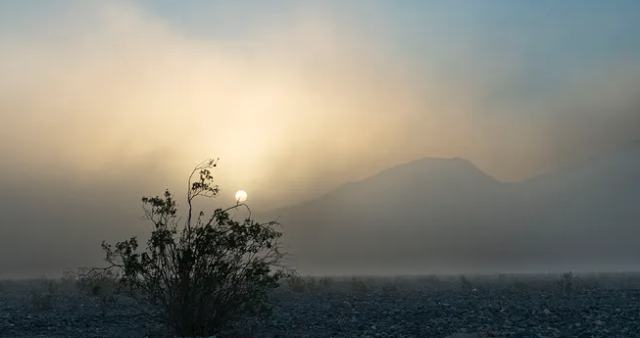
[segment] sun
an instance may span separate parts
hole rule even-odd
[[[247,197],[247,193],[243,190],[238,190],[235,194],[235,198],[238,203],[242,203],[246,201],[248,196]]]

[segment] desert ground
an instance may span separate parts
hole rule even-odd
[[[249,318],[221,337],[368,337],[372,338],[475,337],[640,337],[640,273],[606,273],[568,274],[522,274],[359,277],[337,276],[330,277],[308,276],[297,282],[285,283],[271,294],[272,316],[267,319]],[[113,292],[106,286],[99,287],[83,285],[72,279],[48,279],[44,278],[30,280],[5,280],[0,283],[0,337],[94,338],[103,337],[139,338],[146,337],[171,337],[164,328],[146,317],[130,300]]]

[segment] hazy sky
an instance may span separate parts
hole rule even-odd
[[[220,157],[220,166],[214,173],[223,191],[217,206],[231,203],[236,189],[246,189],[253,210],[291,204],[323,194],[346,181],[357,180],[394,165],[425,157],[463,157],[500,180],[520,180],[555,168],[572,160],[640,136],[640,2],[633,0],[518,1],[510,0],[477,1],[362,0],[124,1],[0,0],[0,275],[53,271],[97,262],[100,240],[115,241],[148,232],[149,224],[140,221],[140,196],[161,194],[167,187],[184,197],[187,177],[194,165],[209,157]]]
[[[392,165],[423,157],[465,157],[499,180],[518,180],[554,168],[570,159],[640,135],[640,4],[636,1],[415,1],[340,0],[326,1],[168,1],[15,1],[0,2],[0,184],[20,185],[23,191],[54,187],[63,194],[111,196],[112,200],[159,193],[166,187],[182,187],[191,167],[207,157],[221,157],[217,179],[228,199],[239,187],[248,191],[251,204],[266,208],[321,194],[345,181],[358,179]]]

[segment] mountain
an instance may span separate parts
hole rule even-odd
[[[465,159],[422,159],[388,169],[364,180],[345,184],[322,197],[302,204],[273,211],[260,217],[279,217],[285,228],[285,239],[299,266],[324,273],[339,271],[362,271],[372,273],[395,271],[521,270],[552,269],[561,266],[631,264],[640,256],[640,248],[636,248],[634,235],[640,231],[640,142],[634,142],[564,168],[518,183],[501,182],[484,173]]]
[[[628,144],[588,158],[580,162],[524,182],[524,189],[530,198],[531,203],[535,203],[539,226],[554,227],[557,238],[566,238],[566,242],[571,241],[571,248],[597,256],[603,260],[612,260],[625,253],[640,258],[636,249],[636,237],[640,228],[640,213],[638,208],[640,204],[640,141],[635,141]]]

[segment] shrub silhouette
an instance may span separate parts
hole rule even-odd
[[[117,269],[120,273],[120,284],[127,290],[127,294],[152,311],[151,313],[176,334],[183,336],[212,336],[229,327],[244,317],[269,314],[268,298],[269,291],[279,286],[279,280],[292,276],[295,272],[282,264],[286,254],[282,252],[280,240],[282,233],[275,230],[277,222],[259,223],[252,220],[250,208],[240,203],[227,209],[216,209],[208,219],[202,211],[196,220],[192,220],[193,200],[197,197],[216,197],[219,192],[218,186],[213,184],[211,169],[217,166],[217,161],[208,160],[195,167],[189,178],[189,188],[187,193],[188,213],[184,226],[180,227],[177,215],[177,204],[168,189],[162,197],[142,197],[145,220],[150,220],[154,226],[144,251],[138,252],[138,241],[135,237],[112,246],[103,241],[102,246],[106,254],[106,261],[111,265],[103,269]],[[245,206],[250,215],[242,222],[234,221],[228,211]],[[197,173],[197,180],[191,181]]]

